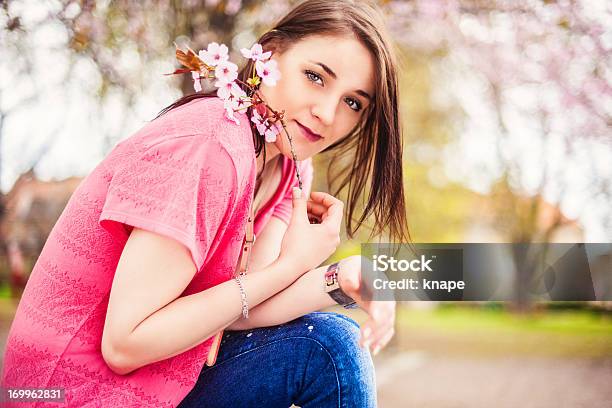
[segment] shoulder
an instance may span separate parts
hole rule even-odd
[[[243,113],[236,113],[235,117],[239,120],[239,125],[225,117],[225,111],[222,99],[215,97],[202,97],[175,108],[158,118],[152,121],[143,128],[158,136],[150,138],[149,143],[155,143],[160,139],[194,135],[205,140],[213,140],[230,149],[243,148],[253,148],[251,129],[247,115]]]
[[[248,117],[245,113],[236,113],[235,116],[240,124],[237,124],[226,117],[222,99],[215,97],[206,97],[197,99],[170,111],[158,119],[164,120],[167,129],[165,137],[180,137],[184,135],[193,135],[199,143],[211,143],[218,146],[224,150],[232,161],[240,178],[247,177],[251,169],[255,164],[253,139]]]
[[[236,113],[239,125],[226,118],[222,100],[216,97],[206,97],[191,101],[172,110],[148,123],[141,129],[118,145],[116,150],[131,158],[144,155],[148,159],[169,160],[171,165],[181,165],[181,163],[208,162],[207,168],[211,169],[212,162],[219,170],[231,167],[237,178],[243,181],[248,180],[255,166],[254,147],[248,118],[245,113]]]

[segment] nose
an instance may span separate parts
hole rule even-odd
[[[331,126],[334,121],[336,109],[336,103],[334,98],[323,98],[312,106],[311,111],[312,115],[317,117],[326,126]]]

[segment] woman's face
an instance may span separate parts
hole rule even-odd
[[[260,88],[260,94],[266,103],[276,111],[285,111],[284,119],[292,139],[297,159],[302,160],[312,156],[347,135],[361,119],[374,94],[374,64],[372,56],[362,43],[353,37],[321,36],[310,36],[295,44],[281,54],[276,53],[270,58],[277,61],[282,76],[273,88],[262,84]],[[290,146],[285,133],[281,132],[272,146],[267,146],[267,150],[274,147],[284,155],[292,159]],[[305,128],[321,137],[308,137],[309,132]]]

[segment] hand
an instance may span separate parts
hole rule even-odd
[[[307,212],[309,220],[311,224],[320,224],[323,219],[327,218],[328,212],[329,207],[323,203],[325,197],[324,194],[326,193],[315,192],[311,192],[311,198],[307,202]]]
[[[340,261],[338,276],[338,281],[341,288],[346,294],[356,301],[357,305],[370,316],[365,323],[361,325],[361,331],[360,346],[370,348],[375,356],[381,349],[385,347],[394,335],[395,313],[396,304],[395,300],[382,300],[374,301],[371,288],[364,287],[364,283],[361,278],[361,268],[362,256],[351,256]]]
[[[289,225],[282,239],[279,259],[291,264],[293,269],[301,275],[306,272],[317,267],[330,256],[334,253],[340,242],[340,229],[343,213],[343,202],[324,192],[313,192],[309,201],[305,197],[301,197],[301,190],[296,187],[293,191],[293,211]],[[314,209],[321,218],[321,224],[311,224],[308,217],[309,207]],[[300,196],[296,196],[296,191]]]

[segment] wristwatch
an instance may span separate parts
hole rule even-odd
[[[325,292],[328,293],[331,298],[346,309],[352,309],[357,307],[356,302],[350,297],[344,293],[340,287],[338,280],[338,275],[339,263],[337,262],[330,265],[329,266],[325,274]]]

